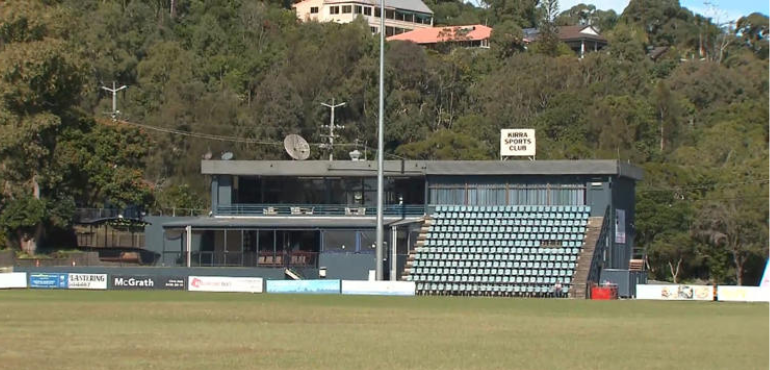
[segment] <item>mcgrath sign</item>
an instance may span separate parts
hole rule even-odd
[[[132,275],[111,275],[111,288],[118,290],[153,289],[176,290],[184,290],[186,283],[186,277],[162,276]]]
[[[521,156],[534,157],[536,154],[536,146],[535,129],[501,129],[501,140],[500,155],[501,157],[514,156]]]

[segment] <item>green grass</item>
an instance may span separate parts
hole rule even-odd
[[[302,296],[164,292],[27,291],[0,291],[0,369],[309,369],[692,369],[768,369],[768,305],[692,302],[537,300],[490,298]]]

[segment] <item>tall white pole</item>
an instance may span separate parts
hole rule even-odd
[[[384,66],[385,36],[385,0],[380,0],[380,62],[379,85],[378,142],[378,150],[377,157],[378,161],[377,174],[377,190],[376,245],[376,280],[380,281],[383,280],[383,242],[384,236],[383,213],[383,205],[384,191],[383,187],[384,181],[384,129],[384,76],[385,70]]]
[[[118,113],[117,106],[117,92],[127,88],[128,87],[124,85],[118,88],[114,87],[117,86],[113,80],[113,87],[111,88],[105,87],[107,86],[102,86],[101,88],[112,93],[112,110],[111,115],[113,120],[115,120],[119,112]]]
[[[331,109],[330,120],[330,124],[328,125],[329,131],[329,136],[328,134],[329,142],[328,147],[330,151],[329,157],[329,161],[333,161],[334,139],[335,136],[334,131],[335,128],[339,128],[344,129],[345,126],[335,125],[334,119],[335,115],[334,115],[336,107],[341,107],[347,104],[344,102],[339,104],[335,104],[336,99],[332,98],[332,104],[320,103],[322,105]]]

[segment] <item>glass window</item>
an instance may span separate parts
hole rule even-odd
[[[354,13],[357,14],[361,14],[362,12],[362,7],[359,5],[355,5],[354,8]]]
[[[403,13],[396,11],[395,14],[395,20],[403,21],[405,20],[404,15]]]
[[[345,14],[350,14],[352,11],[352,6],[350,5],[346,5],[342,6],[342,13]]]
[[[395,12],[394,10],[390,10],[387,9],[385,10],[386,14],[386,19],[394,19],[395,17]]]
[[[319,8],[317,7],[311,7],[310,9],[310,13],[312,14],[316,14],[319,13]]]
[[[356,251],[357,233],[355,230],[325,230],[323,233],[322,251],[327,252],[348,252],[352,253]]]
[[[367,16],[371,16],[372,14],[372,8],[370,7],[364,7],[363,10],[363,14]],[[372,31],[375,32],[377,31]]]
[[[377,27],[370,27],[370,31],[374,34],[377,33],[377,29],[378,31]]]
[[[379,18],[380,16],[381,18],[381,12],[380,8],[375,8],[375,17]]]
[[[339,6],[331,6],[329,9],[330,14],[334,15],[335,14],[339,14],[340,11]]]

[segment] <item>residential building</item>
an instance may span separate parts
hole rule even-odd
[[[417,29],[404,33],[388,37],[388,41],[410,41],[428,47],[435,47],[440,44],[445,43],[463,47],[489,48],[489,43],[492,31],[490,27],[478,24],[476,25],[435,27]]]
[[[557,27],[559,39],[566,44],[577,54],[582,58],[587,52],[596,51],[600,50],[608,45],[608,41],[600,33],[596,28],[590,25],[576,25],[574,26],[563,26]],[[536,41],[539,36],[539,31],[534,28],[523,29],[525,38],[525,42],[529,42]]]
[[[373,0],[304,0],[292,5],[301,20],[306,21],[312,20],[320,22],[350,23],[358,17],[363,17],[368,23],[373,34],[379,32],[381,18],[379,1]],[[420,0],[385,0],[385,32],[386,36],[396,35],[416,29],[431,27],[433,23],[433,11]]]

